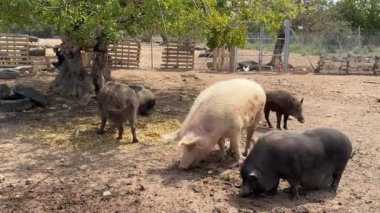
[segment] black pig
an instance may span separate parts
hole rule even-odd
[[[289,132],[273,131],[267,133],[260,137],[241,167],[241,177],[243,182],[240,193],[241,196],[247,196],[252,193],[258,194],[263,193],[276,193],[280,178],[287,180],[290,185],[293,199],[299,199],[299,188],[310,189],[320,189],[329,188],[331,192],[336,192],[343,172],[350,157],[352,150],[351,143],[347,136],[337,130],[329,128],[316,128],[302,132],[297,132],[293,131]]]
[[[299,122],[304,123],[305,120],[302,114],[302,109],[303,97],[299,102],[296,97],[292,95],[288,92],[283,90],[265,90],[267,96],[266,103],[264,110],[265,118],[267,122],[269,127],[272,128],[272,124],[270,123],[269,118],[270,111],[275,111],[277,116],[277,129],[281,129],[280,124],[281,126],[281,118],[284,114],[284,129],[287,129],[287,121],[290,115],[294,116]]]
[[[126,120],[128,120],[130,125],[133,138],[131,142],[138,142],[136,134],[136,125],[137,113],[139,105],[139,101],[137,96],[133,89],[132,89],[127,85],[110,81],[101,88],[97,97],[98,105],[100,113],[101,121],[101,125],[98,131],[99,134],[103,134],[106,122],[108,120],[115,126],[118,128],[118,139],[122,139],[123,131],[123,126]]]

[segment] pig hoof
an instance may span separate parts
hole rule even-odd
[[[220,154],[218,157],[218,161],[223,162],[226,160],[226,155],[224,154]]]
[[[115,139],[119,140],[122,140],[122,136],[120,136]]]
[[[97,130],[97,134],[101,134],[100,135],[104,134],[104,130]]]
[[[329,193],[336,193],[337,189],[338,188],[332,187],[331,187],[329,191],[331,192]]]
[[[241,154],[245,157],[248,155],[248,151],[245,151]]]
[[[134,139],[133,138],[132,143],[138,143],[139,142],[138,139]]]

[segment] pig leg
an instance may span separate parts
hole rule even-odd
[[[122,139],[123,135],[124,127],[123,129],[123,124],[120,124],[118,127],[118,135],[117,139],[120,140]]]
[[[106,124],[106,120],[108,120],[104,117],[102,117],[101,120],[101,124],[99,130],[96,132],[99,134],[104,134],[104,129]]]
[[[245,146],[245,150],[243,154],[243,156],[247,156],[249,152],[252,138],[254,131],[255,128],[251,127],[250,127],[245,131],[247,131],[246,142]]]
[[[267,107],[265,107],[264,110],[265,118],[269,127],[272,128],[273,127],[271,123],[270,122],[269,117],[270,113],[270,109]]]
[[[280,179],[279,178],[273,188],[268,191],[267,194],[269,195],[273,195],[277,194],[279,183]]]
[[[222,139],[219,139],[218,143],[219,149],[219,155],[218,157],[219,161],[225,161],[226,157],[225,145],[225,141],[224,138],[220,138]]]
[[[277,129],[281,130],[281,121],[282,113],[280,112],[276,112],[277,120]]]
[[[291,196],[292,200],[299,200],[300,198],[299,192],[300,184],[299,185],[298,181],[288,181],[291,187],[290,186]]]
[[[342,171],[334,171],[333,176],[333,180],[330,187],[330,192],[334,192],[334,194],[337,190],[342,174]]]
[[[240,131],[235,131],[235,132],[231,134],[230,138],[230,142],[231,150],[233,151],[235,160],[237,161],[237,165],[240,165],[242,162],[242,157],[240,153]]]
[[[285,114],[284,115],[284,125],[283,127],[286,131],[287,129],[287,121],[289,117],[289,115]]]
[[[128,117],[130,126],[131,127],[132,137],[133,137],[132,139],[132,143],[137,143],[138,141],[136,134],[136,124],[137,112],[137,108],[132,109],[134,110],[129,110],[130,113]]]

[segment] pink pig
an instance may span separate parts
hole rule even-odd
[[[241,133],[244,128],[247,132],[247,136],[244,155],[248,154],[253,134],[262,116],[262,112],[266,101],[266,96],[262,87],[257,83],[251,80],[243,79],[233,79],[216,82],[212,85],[201,92],[195,101],[185,119],[180,129],[163,137],[164,141],[170,141],[179,140],[179,145],[183,146],[184,152],[180,164],[180,168],[187,169],[195,165],[201,160],[208,156],[217,143],[219,146],[220,152],[219,156],[220,160],[224,160],[226,155],[224,145],[224,138],[230,138],[230,146],[236,160],[239,164],[241,163],[240,142]]]

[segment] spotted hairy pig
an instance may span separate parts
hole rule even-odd
[[[269,193],[273,194],[277,192],[280,178],[287,180],[291,187],[291,191],[293,199],[299,199],[299,187],[307,190],[318,189],[328,189],[333,192],[336,192],[343,172],[350,157],[352,150],[352,146],[348,137],[338,130],[330,128],[316,128],[301,132],[291,131],[287,132],[277,131],[272,131],[261,136],[258,140],[243,164],[240,172],[242,180],[242,185],[240,193],[241,196],[247,196],[251,194]]]
[[[284,126],[283,124],[284,129],[287,129],[287,121],[290,115],[295,117],[299,122],[304,123],[305,120],[302,114],[302,110],[303,98],[299,101],[296,97],[292,95],[288,92],[283,90],[266,90],[266,98],[267,96],[265,107],[264,109],[265,117],[269,127],[272,128],[272,124],[270,122],[269,117],[270,111],[275,111],[277,118],[277,129],[281,129],[281,118],[284,114]]]
[[[180,163],[180,168],[187,169],[194,166],[209,155],[217,143],[220,150],[219,159],[224,161],[225,155],[224,139],[229,137],[231,149],[237,162],[241,163],[240,143],[241,131],[247,130],[246,144],[244,154],[248,153],[253,134],[262,116],[262,111],[264,107],[266,98],[265,93],[262,87],[254,81],[243,79],[234,79],[230,80],[220,81],[215,83],[201,92],[194,102],[180,129],[173,133],[164,136],[164,140],[178,140],[184,151]]]
[[[127,85],[120,83],[109,81],[101,88],[97,97],[98,105],[99,110],[101,119],[101,125],[98,131],[99,134],[104,134],[104,128],[108,119],[112,125],[118,128],[118,139],[122,139],[123,135],[123,127],[124,123],[128,120],[131,130],[133,138],[132,137],[132,142],[138,142],[136,134],[136,122],[138,109],[139,105],[139,101],[137,96],[133,89],[132,89]]]
[[[138,114],[140,115],[147,116],[151,114],[153,110],[156,103],[155,96],[152,91],[148,89],[143,86],[139,85],[130,85],[130,89],[131,87],[135,92],[138,98],[139,103]]]

